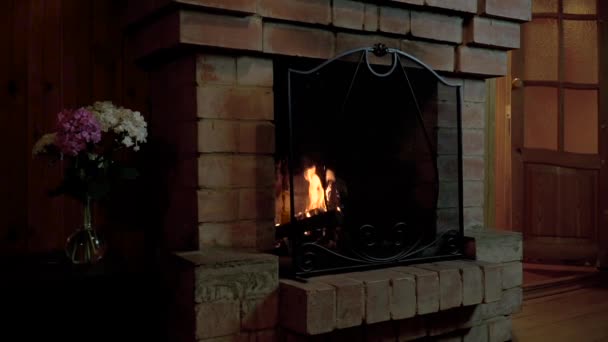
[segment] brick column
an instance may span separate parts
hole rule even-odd
[[[226,56],[205,54],[198,56],[196,61],[198,136],[198,202],[199,246],[210,245],[237,247],[248,247],[264,250],[270,249],[274,241],[274,158],[274,124],[273,69],[272,60],[259,58]]]
[[[486,84],[484,80],[470,79],[455,79],[449,78],[450,82],[462,85],[463,98],[462,113],[463,175],[463,212],[465,229],[482,226],[484,222],[484,190],[485,168],[484,161],[486,97]],[[455,109],[455,89],[440,86],[440,88],[448,91],[440,91],[438,95],[438,144],[438,164],[440,183],[440,193],[438,205],[438,228],[455,220],[457,201],[455,197],[457,193],[457,166],[455,157],[456,149],[455,143],[456,123],[451,116]]]

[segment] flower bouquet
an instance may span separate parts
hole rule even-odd
[[[73,263],[91,263],[101,260],[106,249],[103,242],[92,227],[91,210],[92,202],[99,200],[108,195],[113,184],[121,180],[137,178],[137,171],[133,168],[125,166],[126,153],[130,151],[138,151],[147,138],[147,125],[143,117],[139,112],[116,106],[110,101],[96,102],[91,106],[77,109],[65,109],[58,113],[57,118],[56,131],[43,136],[34,144],[33,151],[34,156],[45,156],[50,158],[52,162],[65,161],[64,179],[59,186],[50,192],[54,196],[63,194],[73,197],[83,204],[83,226],[70,235],[66,244],[66,253]]]

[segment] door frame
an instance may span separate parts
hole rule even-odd
[[[511,164],[511,58],[511,52],[508,52],[508,68],[505,76],[488,80],[487,87],[486,146],[486,186],[485,225],[502,230],[512,230],[512,211],[511,207],[512,197]]]
[[[606,166],[606,161],[608,153],[608,133],[606,129],[608,125],[608,44],[601,43],[608,41],[608,1],[597,1],[598,19],[598,36],[599,42],[598,46],[599,70],[599,84],[600,86],[598,94],[599,98],[598,117],[599,122],[598,127],[598,147],[601,158],[601,163],[599,175],[598,207],[598,241],[599,245],[598,264],[598,268],[608,268],[608,170]]]

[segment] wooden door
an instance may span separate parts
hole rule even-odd
[[[523,86],[515,87],[512,92],[512,123],[513,229],[524,233],[524,258],[529,261],[595,264],[598,253],[598,231],[600,216],[600,201],[605,194],[600,192],[600,173],[604,162],[605,148],[599,144],[604,134],[605,120],[601,111],[600,60],[601,62],[599,7],[602,1],[592,0],[533,0],[533,20],[522,26],[522,48],[513,54],[512,76],[523,80]]]

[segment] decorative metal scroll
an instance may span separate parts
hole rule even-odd
[[[421,61],[402,51],[377,44],[373,46],[350,50],[307,70],[288,69],[288,117],[289,143],[287,161],[289,188],[289,222],[277,225],[277,238],[283,241],[292,259],[292,273],[297,276],[307,276],[457,258],[463,256],[461,109],[461,87],[447,81]],[[387,208],[387,218],[372,219],[365,212],[364,200],[368,200],[376,217],[382,209],[381,200],[367,199],[374,189],[368,185],[363,186],[360,194],[351,195],[355,198],[353,207],[336,202],[331,196],[346,196],[346,189],[342,194],[333,175],[324,182],[324,209],[305,213],[297,212],[295,188],[301,177],[298,170],[300,136],[293,135],[304,118],[293,119],[298,105],[294,100],[298,94],[298,77],[306,77],[312,86],[325,83],[315,81],[315,77],[331,65],[345,62],[352,68],[347,86],[342,89],[328,88],[342,103],[334,122],[350,121],[349,111],[364,102],[361,95],[365,85],[357,85],[364,79],[390,79],[393,85],[400,82],[399,90],[385,89],[402,97],[407,104],[407,110],[394,106],[380,113],[370,113],[370,120],[386,120],[386,135],[397,135],[396,139],[386,138],[388,148],[377,152],[388,157],[396,156],[404,166],[403,180],[395,188],[411,189],[403,198],[403,213],[394,213],[401,208],[399,191],[390,189],[391,184],[383,185],[389,189],[379,192],[391,195]],[[425,110],[432,108],[437,114],[444,105],[438,94],[443,87],[453,90],[454,99],[455,111],[447,113],[452,121],[444,129],[438,114],[425,119]],[[340,133],[352,141],[354,146],[366,146],[365,142],[370,141],[373,146],[385,146],[380,143],[374,145],[375,139],[384,139],[383,132],[365,135],[365,118],[360,118],[354,133]],[[433,98],[421,103],[411,73],[424,74]],[[438,160],[440,148],[448,151],[448,162],[454,170],[448,180],[440,180]],[[385,167],[381,161],[383,157],[377,157],[372,165],[365,166],[364,170],[350,177],[364,183],[367,170]],[[441,214],[451,217],[451,222],[438,231]],[[398,139],[410,130],[416,137],[407,138],[410,143],[401,143]],[[419,160],[432,164],[422,173],[417,173]],[[452,139],[439,145],[444,130]],[[398,179],[399,171],[386,170],[395,174],[386,178]],[[422,209],[418,209],[420,198],[426,198]],[[355,151],[351,151],[352,159],[359,161]],[[439,188],[449,188],[451,192],[442,193]],[[409,152],[419,157],[402,157]],[[395,120],[395,116],[407,117],[403,121]],[[338,188],[334,194],[330,191],[331,185]],[[391,126],[405,127],[393,131]],[[381,67],[373,62],[384,61]],[[438,202],[447,208],[438,209]],[[373,149],[366,152],[374,157]],[[373,89],[379,94],[384,89]],[[390,64],[385,62],[390,57]]]

